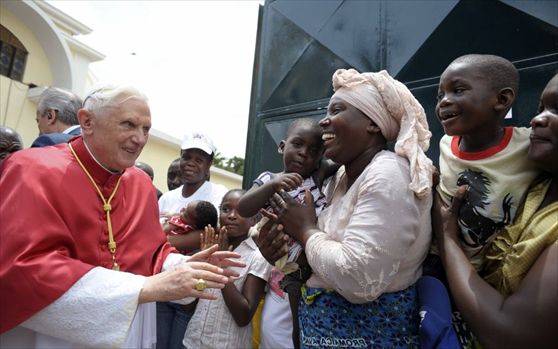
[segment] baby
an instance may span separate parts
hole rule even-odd
[[[182,235],[194,230],[199,230],[209,225],[216,228],[217,222],[217,211],[213,204],[207,201],[195,200],[190,202],[183,208],[181,210],[180,214],[171,217],[168,222],[171,230],[165,233],[168,235]]]

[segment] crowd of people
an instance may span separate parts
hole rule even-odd
[[[558,348],[558,203],[558,73],[551,78],[541,95],[539,108],[528,127],[506,127],[503,120],[515,101],[520,84],[517,68],[503,57],[472,53],[453,60],[440,76],[435,113],[445,133],[439,144],[439,169],[426,154],[432,137],[424,109],[408,88],[385,71],[361,73],[353,69],[339,69],[332,75],[333,93],[322,120],[300,119],[293,121],[276,149],[283,159],[282,172],[263,171],[248,191],[211,182],[209,173],[217,148],[203,132],[186,134],[178,158],[169,165],[167,175],[168,192],[163,194],[153,186],[153,168],[137,160],[148,138],[152,118],[146,96],[133,87],[107,86],[92,92],[84,100],[59,88],[46,89],[37,106],[37,121],[40,133],[30,149],[24,149],[16,130],[0,127],[0,347],[5,348],[263,348]]]

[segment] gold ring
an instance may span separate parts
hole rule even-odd
[[[196,283],[195,285],[195,289],[199,291],[203,291],[207,288],[207,284],[206,281],[200,278]]]

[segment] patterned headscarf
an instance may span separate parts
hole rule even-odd
[[[355,107],[377,124],[386,140],[390,142],[395,141],[395,153],[408,159],[410,163],[410,173],[411,179],[410,188],[420,199],[430,195],[432,183],[432,175],[434,168],[431,160],[423,153],[428,149],[431,136],[424,109],[404,84],[394,79],[384,70],[377,73],[360,73],[353,69],[339,69],[332,75],[334,95]]]

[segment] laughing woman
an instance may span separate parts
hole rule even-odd
[[[418,347],[419,314],[415,283],[421,275],[421,266],[429,247],[431,236],[430,220],[432,163],[424,154],[431,137],[423,108],[403,84],[395,80],[385,71],[361,74],[352,69],[339,69],[333,76],[334,94],[330,100],[326,117],[321,121],[326,157],[342,165],[335,177],[326,189],[328,205],[317,220],[311,206],[297,204],[286,196],[273,206],[285,232],[304,246],[313,274],[305,285],[299,314],[301,347],[368,347],[399,348]],[[395,141],[395,153],[387,150],[387,143]]]

